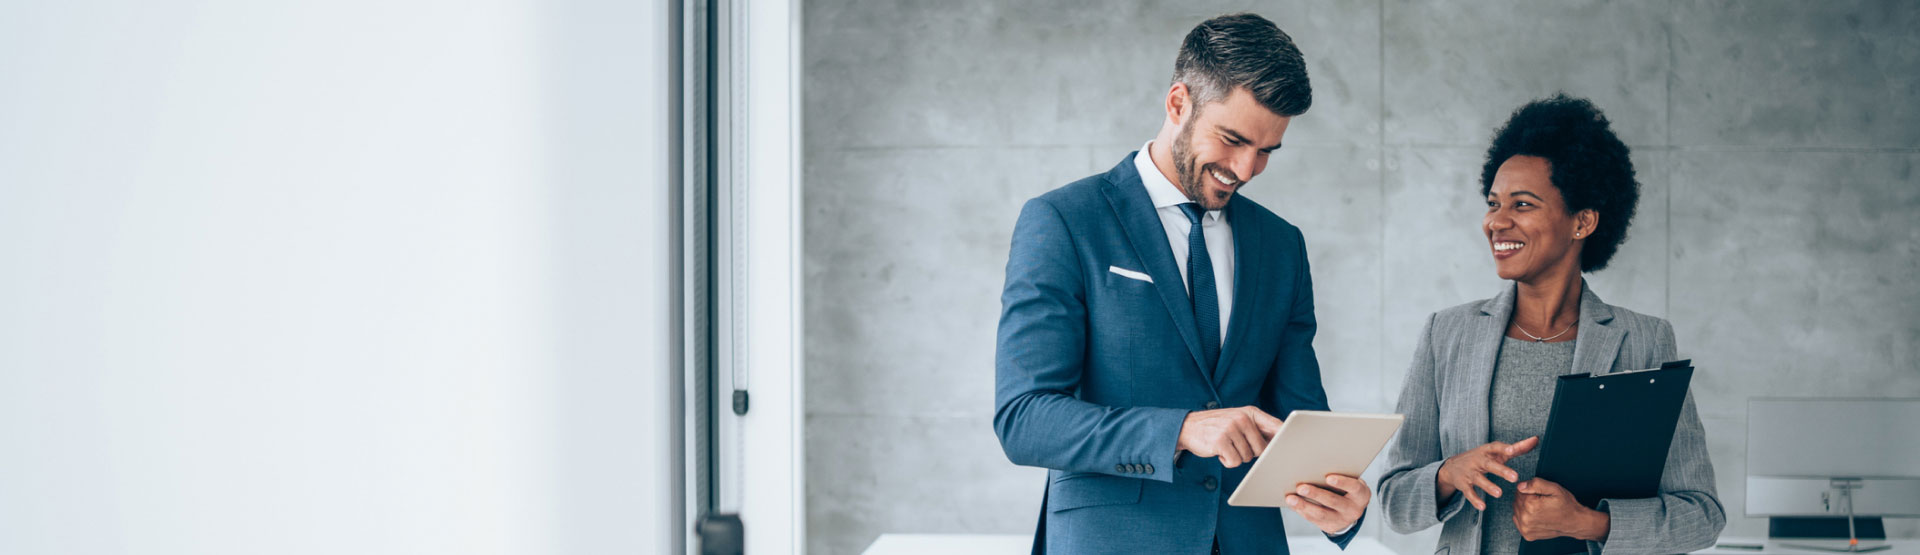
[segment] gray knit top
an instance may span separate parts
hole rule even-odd
[[[1503,339],[1495,368],[1489,399],[1491,441],[1515,443],[1544,433],[1557,378],[1572,371],[1575,341],[1546,343],[1508,337]],[[1513,522],[1513,485],[1502,478],[1489,476],[1491,480],[1502,488],[1502,497],[1483,496],[1488,508],[1482,520],[1482,555],[1516,554],[1523,540]],[[1523,481],[1534,477],[1539,453],[1537,448],[1532,452],[1509,460],[1507,464]]]

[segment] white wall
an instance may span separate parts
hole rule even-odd
[[[0,2],[0,553],[665,553],[675,546],[670,339],[667,57],[669,14],[659,3],[405,0]]]

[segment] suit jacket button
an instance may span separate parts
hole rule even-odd
[[[1210,410],[1214,410],[1219,408],[1219,403],[1216,401],[1208,401],[1205,405],[1205,409]]]
[[[1126,473],[1128,472],[1127,468],[1125,464],[1117,464],[1115,467],[1115,473]]]
[[[1143,465],[1143,473],[1150,474],[1155,472],[1151,464]]]
[[[1204,479],[1202,483],[1203,488],[1208,491],[1214,491],[1219,487],[1216,478],[1209,476]]]

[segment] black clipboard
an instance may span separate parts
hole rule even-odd
[[[1571,375],[1559,377],[1546,429],[1542,436],[1536,476],[1562,485],[1587,508],[1595,508],[1602,499],[1633,499],[1656,497],[1667,456],[1693,373],[1690,359],[1664,363],[1660,368],[1595,375]],[[1584,540],[1564,537],[1522,543],[1519,555],[1558,555],[1587,552]]]

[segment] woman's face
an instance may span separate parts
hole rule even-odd
[[[1558,188],[1550,182],[1551,164],[1545,158],[1517,155],[1506,160],[1498,170],[1486,200],[1487,211],[1483,219],[1483,229],[1488,239],[1498,275],[1503,279],[1534,283],[1539,277],[1558,274],[1578,275],[1578,262],[1582,241],[1597,224],[1597,214],[1592,209],[1569,215],[1564,200]]]

